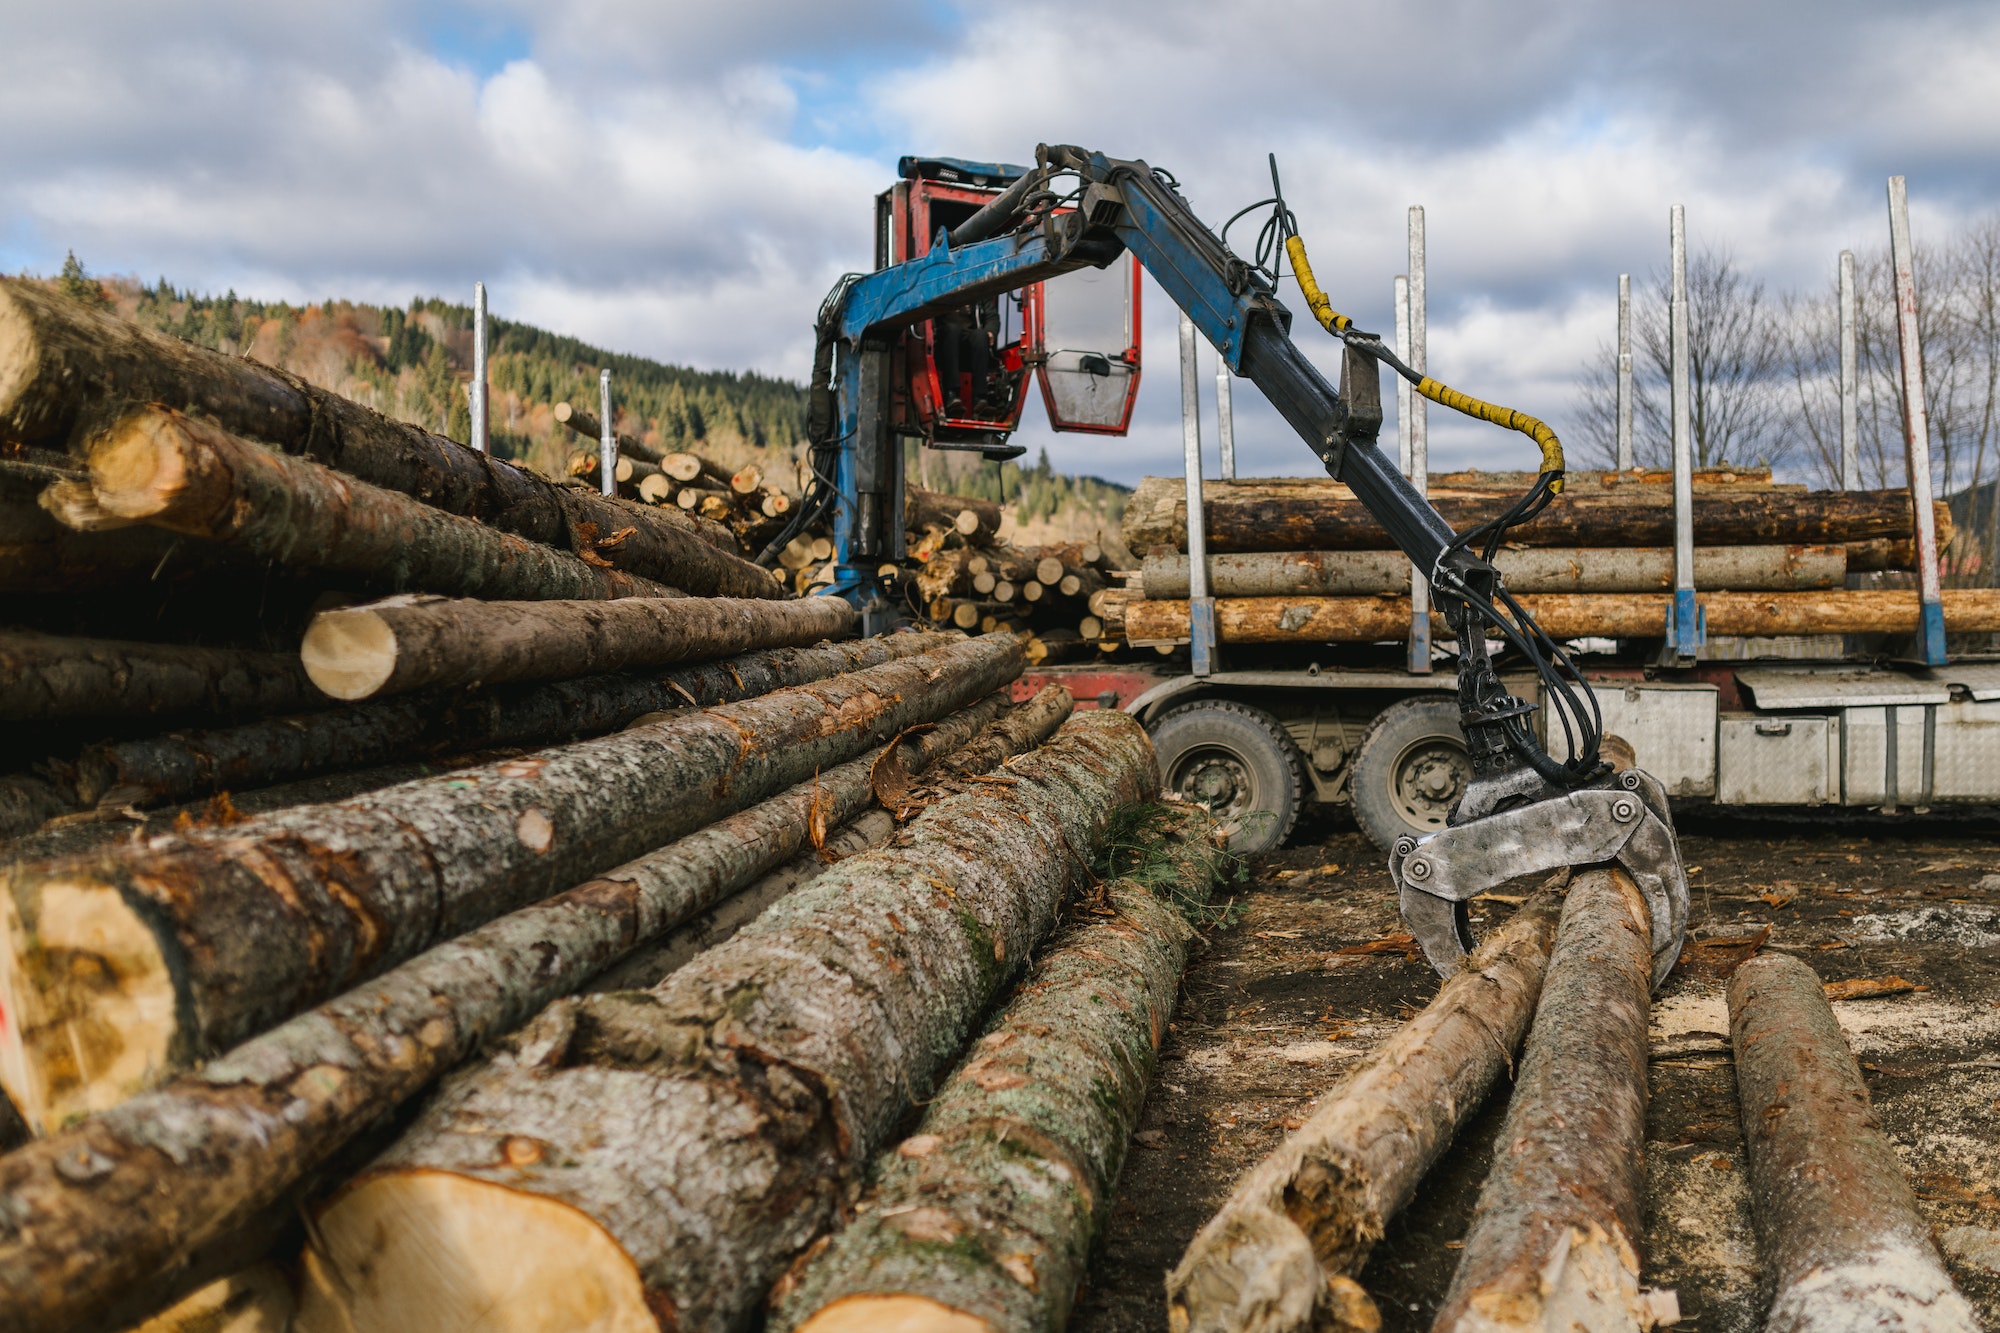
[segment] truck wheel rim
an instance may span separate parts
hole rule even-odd
[[[1427,737],[1405,748],[1394,767],[1390,784],[1391,801],[1398,814],[1413,827],[1428,831],[1444,827],[1450,811],[1464,791],[1471,775],[1469,756],[1462,746],[1444,737]]]
[[[1172,789],[1186,799],[1207,806],[1219,819],[1233,820],[1256,808],[1254,779],[1241,757],[1230,751],[1213,747],[1202,747],[1185,754],[1176,765]]]

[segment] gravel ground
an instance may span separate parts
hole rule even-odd
[[[1805,957],[1828,982],[1896,974],[1922,988],[1902,995],[1834,1004],[1953,1274],[1989,1328],[2000,1329],[2000,872],[2000,845],[1985,826],[1721,822],[1682,817],[1682,844],[1694,887],[1692,933],[1698,941],[1725,941],[1770,929],[1761,946]],[[1165,1330],[1161,1279],[1240,1174],[1270,1151],[1344,1072],[1433,996],[1438,980],[1420,958],[1399,950],[1336,953],[1401,931],[1382,855],[1336,816],[1323,816],[1279,852],[1257,858],[1228,915],[1195,957],[1092,1276],[1071,1325],[1082,1333]],[[1678,1290],[1687,1330],[1751,1333],[1760,1326],[1758,1253],[1752,1228],[1719,968],[1682,968],[1655,997],[1647,1158],[1650,1187],[1643,1282]],[[1504,1088],[1479,1112],[1394,1223],[1360,1279],[1380,1305],[1388,1333],[1427,1328],[1448,1286],[1505,1109]],[[1511,909],[1487,903],[1489,923]]]

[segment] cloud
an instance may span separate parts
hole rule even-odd
[[[1024,160],[1037,140],[1080,142],[1173,168],[1199,212],[1215,221],[1269,192],[1265,153],[1275,151],[1327,288],[1363,324],[1387,329],[1389,280],[1403,269],[1406,206],[1428,210],[1431,368],[1450,383],[1563,421],[1578,366],[1610,331],[1616,273],[1646,274],[1664,258],[1667,208],[1684,202],[1695,240],[1723,247],[1776,288],[1818,285],[1841,247],[1874,249],[1883,238],[1882,176],[1908,172],[1920,237],[2000,205],[2000,12],[1968,3],[1652,6],[1585,0],[1310,6],[1259,0],[983,7],[914,0],[847,6],[780,0],[725,5],[607,0],[277,6],[229,0],[174,7],[88,0],[59,7],[15,6],[0,61],[0,265],[51,271],[71,246],[93,267],[295,299],[337,294],[394,301],[489,282],[497,310],[616,347],[695,364],[805,374],[813,309],[841,272],[868,263],[870,205],[903,151]],[[1179,467],[1174,313],[1156,287],[1147,300],[1148,371],[1131,440],[1052,436],[1031,424],[1020,439],[1070,467],[1122,478]],[[1243,470],[1295,473],[1312,460],[1247,386],[1236,394]],[[1526,447],[1433,410],[1436,466],[1517,462]],[[1307,326],[1300,338],[1330,374],[1332,344]]]

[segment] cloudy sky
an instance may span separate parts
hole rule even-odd
[[[842,271],[868,265],[870,200],[905,152],[1028,161],[1038,140],[1075,142],[1172,168],[1196,208],[1215,223],[1265,192],[1265,153],[1277,152],[1323,284],[1362,324],[1387,329],[1391,278],[1405,267],[1405,208],[1425,205],[1430,239],[1430,366],[1440,379],[1565,423],[1579,366],[1613,327],[1616,273],[1643,274],[1664,260],[1669,205],[1685,203],[1694,243],[1723,247],[1776,288],[1827,281],[1839,249],[1883,244],[1885,176],[1907,174],[1919,240],[2000,207],[2000,7],[1990,3],[1636,4],[1579,0],[1383,4],[1170,0],[959,5],[943,0],[650,0],[282,2],[0,1],[0,269],[52,272],[72,246],[90,268],[275,299],[459,297],[484,278],[498,312],[669,361],[804,376],[816,303]],[[1022,433],[1064,467],[1125,479],[1179,467],[1173,313],[1154,290],[1139,420],[1129,441]],[[1238,388],[1239,455],[1244,473],[1298,473],[1312,460],[1252,392]],[[1518,440],[1432,411],[1433,466],[1521,466],[1530,456]]]

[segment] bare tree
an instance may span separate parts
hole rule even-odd
[[[2000,557],[2000,354],[2000,214],[1978,223],[1940,245],[1918,245],[1914,260],[1934,485],[1951,503],[1959,535],[1946,555],[1946,578],[1953,584],[1991,586]],[[1900,486],[1905,480],[1901,367],[1890,261],[1884,248],[1857,263],[1858,441],[1863,486]],[[1818,295],[1786,301],[1787,360],[1791,386],[1790,410],[1802,444],[1800,461],[1808,475],[1824,486],[1839,484],[1837,287],[1830,283]]]
[[[1788,341],[1784,307],[1768,298],[1763,283],[1746,275],[1726,252],[1705,249],[1690,257],[1688,318],[1692,440],[1697,467],[1784,463],[1794,444],[1786,379]],[[1658,269],[1651,275],[1649,300],[1634,302],[1634,452],[1640,463],[1661,468],[1671,464],[1670,378],[1671,354],[1668,327],[1669,274]],[[1606,341],[1584,369],[1576,411],[1582,452],[1614,466],[1616,456],[1616,349]]]

